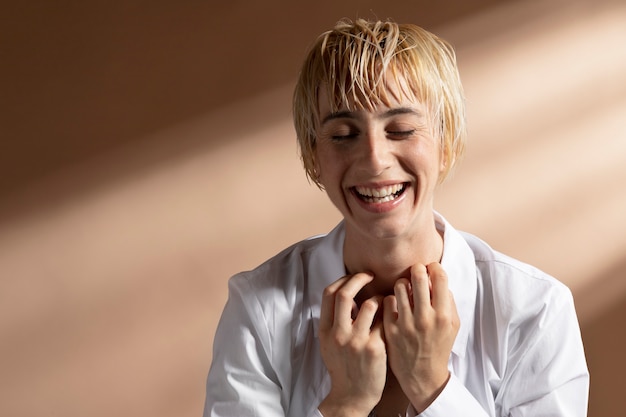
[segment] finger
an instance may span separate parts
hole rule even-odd
[[[425,266],[421,264],[416,264],[411,269],[411,280],[413,295],[414,308],[415,314],[423,314],[431,308],[431,301],[430,286],[428,272]]]
[[[446,273],[439,263],[432,263],[427,266],[428,273],[432,284],[432,305],[435,310],[440,311],[444,311],[450,308],[451,298],[448,283],[448,278]]]
[[[354,303],[354,298],[363,287],[372,281],[373,277],[371,274],[363,273],[359,273],[350,277],[336,292],[334,299],[334,326],[352,326],[352,314]]]
[[[389,328],[396,323],[398,317],[397,300],[395,295],[391,295],[384,298],[383,311],[383,317],[385,328]]]
[[[398,279],[394,285],[394,292],[397,312],[400,319],[405,318],[411,318],[413,314],[412,304],[410,297],[410,290],[409,292],[410,283],[407,279],[403,278]]]
[[[382,340],[383,341],[385,341],[385,329],[384,324],[382,319],[376,319],[372,325],[370,334],[372,337],[376,337]]]
[[[357,316],[354,322],[354,326],[356,331],[361,332],[365,332],[369,333],[372,329],[373,325],[377,320],[377,315],[381,308],[383,300],[383,296],[376,296],[366,300],[362,303]]]
[[[333,327],[334,322],[335,300],[335,293],[351,276],[344,276],[334,282],[324,289],[322,297],[322,302],[320,312],[320,330],[327,330]]]

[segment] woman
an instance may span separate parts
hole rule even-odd
[[[452,48],[444,41],[417,26],[359,20],[339,22],[334,29],[320,36],[305,60],[294,94],[294,122],[306,173],[326,194],[343,215],[343,221],[327,235],[299,242],[252,271],[236,275],[229,282],[229,298],[216,333],[212,366],[208,376],[205,416],[497,416],[586,416],[588,374],[571,293],[563,284],[532,267],[498,253],[476,237],[457,231],[433,209],[434,192],[462,155],[465,138],[465,115],[462,89]]]

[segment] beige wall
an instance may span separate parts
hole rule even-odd
[[[626,372],[624,319],[626,315],[626,91],[626,6],[618,0],[442,1],[331,2],[326,0],[307,6],[274,0],[267,2],[133,2],[32,2],[4,7],[0,32],[0,416],[198,416],[201,412],[213,333],[226,296],[226,281],[233,272],[252,267],[293,241],[329,230],[340,217],[321,193],[307,183],[298,162],[290,120],[290,95],[299,62],[313,37],[343,16],[378,16],[419,23],[449,39],[456,46],[469,104],[470,144],[468,155],[453,179],[441,188],[437,208],[459,228],[476,233],[501,250],[545,269],[572,287],[577,303],[592,376],[591,416],[619,416],[626,403],[618,377]]]

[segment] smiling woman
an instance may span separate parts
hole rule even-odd
[[[334,30],[324,33],[310,51],[294,93],[294,122],[307,175],[317,183],[314,173],[313,151],[316,140],[316,127],[320,120],[319,96],[324,95],[329,112],[323,119],[335,117],[343,106],[350,111],[358,109],[369,110],[380,104],[389,105],[390,100],[427,103],[432,125],[437,127],[437,136],[443,140],[442,145],[447,160],[446,172],[450,170],[456,161],[463,153],[466,134],[465,107],[462,87],[453,48],[445,41],[416,26],[393,24],[389,22],[374,22],[371,26],[362,21],[352,23],[348,20],[338,23]],[[396,88],[388,89],[389,84],[394,84]],[[333,36],[341,32],[344,36]],[[320,81],[324,83],[319,89]]]
[[[440,238],[432,220],[434,190],[445,170],[445,164],[441,152],[442,143],[441,134],[432,126],[429,107],[401,93],[402,79],[383,79],[388,103],[378,105],[371,111],[363,109],[354,102],[344,104],[338,111],[334,112],[326,89],[320,90],[318,108],[323,122],[317,129],[313,155],[315,180],[326,192],[333,203],[342,214],[350,231],[346,236],[350,241],[346,248],[361,246],[369,248],[378,245],[367,236],[379,238],[403,235],[409,242],[419,238],[424,250],[419,252],[426,258],[416,260],[425,263],[439,260]],[[384,201],[361,197],[365,195],[372,197],[386,197]],[[359,248],[355,252],[361,252],[365,248]]]
[[[344,219],[331,233],[296,243],[252,271],[237,274],[229,282],[229,297],[215,336],[213,362],[208,375],[205,416],[374,416],[385,417],[402,415],[495,417],[516,416],[585,416],[587,407],[588,373],[572,296],[567,286],[535,268],[497,252],[477,237],[458,231],[434,210],[434,192],[460,157],[465,142],[465,114],[462,90],[452,48],[438,37],[414,25],[359,20],[339,22],[334,29],[321,35],[307,56],[294,94],[294,121],[306,172],[340,211]]]

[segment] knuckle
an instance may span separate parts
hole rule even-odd
[[[439,328],[444,328],[446,327],[454,329],[458,329],[460,326],[460,321],[457,315],[450,312],[446,312],[438,314],[435,318],[436,322],[436,326]]]
[[[395,339],[399,336],[400,332],[400,329],[396,326],[385,326],[385,337],[388,339]]]
[[[336,294],[336,299],[340,302],[350,302],[352,301],[352,297],[350,293],[347,292],[349,291],[343,290],[339,290]]]
[[[329,336],[330,341],[336,346],[340,347],[345,346],[347,342],[346,338],[343,334],[338,332],[334,332],[333,334]]]
[[[448,275],[447,274],[442,268],[439,268],[434,271],[434,273],[431,273],[431,279],[435,280],[441,283],[447,283],[448,279]]]
[[[369,299],[364,301],[361,305],[360,310],[364,310],[368,312],[374,312],[378,310],[378,304],[375,300]]]
[[[430,272],[430,277],[431,281],[432,281],[443,284],[443,283],[447,283],[448,278],[446,273],[442,270],[441,269],[439,270]]]
[[[448,314],[438,314],[435,318],[436,323],[437,327],[442,327],[447,326],[452,323],[452,317]]]
[[[425,316],[427,315],[421,315],[415,319],[414,322],[415,328],[420,331],[423,332],[429,331],[432,326],[432,320],[428,317]]]
[[[451,323],[454,329],[457,330],[460,328],[460,319],[458,315],[456,314],[452,317],[451,322]]]
[[[356,354],[361,351],[362,347],[362,345],[358,339],[356,338],[351,338],[346,344],[345,342],[345,346],[352,354]]]
[[[369,342],[371,343],[367,343],[364,347],[364,352],[367,357],[373,358],[379,356],[381,350],[377,343]]]

